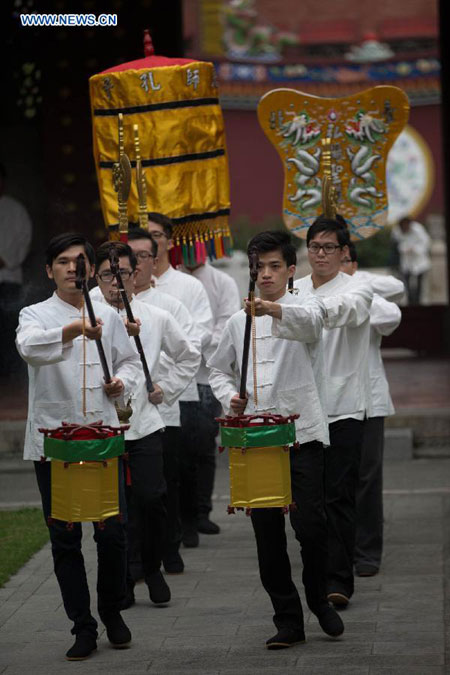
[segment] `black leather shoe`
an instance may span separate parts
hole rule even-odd
[[[125,610],[129,608],[135,604],[134,585],[134,583],[127,583],[127,588],[125,597],[120,607],[120,610]]]
[[[341,592],[330,592],[327,596],[328,601],[333,604],[335,608],[340,609],[344,609],[348,606],[349,602],[349,597],[345,594]]]
[[[78,661],[87,659],[97,648],[96,637],[86,633],[77,634],[74,644],[66,653],[66,659],[70,661]]]
[[[163,565],[165,570],[167,574],[182,574],[184,571],[184,563],[182,558],[178,551],[170,553],[163,559]]]
[[[358,577],[369,577],[374,576],[379,573],[379,569],[375,566],[368,564],[362,564],[355,567],[355,571]]]
[[[197,529],[193,524],[188,526],[184,526],[182,536],[182,542],[186,548],[195,548],[199,546],[199,537]]]
[[[297,644],[305,643],[305,632],[299,629],[285,628],[281,628],[276,635],[266,641],[266,648],[272,650],[277,650],[291,647]]]
[[[150,599],[154,604],[160,606],[168,604],[171,598],[171,594],[170,589],[165,580],[160,570],[145,578],[145,581],[148,587]]]
[[[132,639],[131,633],[121,616],[119,612],[112,614],[105,617],[101,617],[106,629],[107,637],[113,648],[120,649],[128,648]]]
[[[315,613],[322,629],[326,634],[333,637],[337,637],[343,634],[344,630],[344,625],[342,620],[334,608],[330,606],[323,606]]]
[[[210,520],[207,514],[205,514],[198,517],[197,522],[197,531],[203,534],[216,534],[220,533],[220,527],[215,523]]]

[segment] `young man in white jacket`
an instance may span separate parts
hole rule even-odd
[[[250,350],[250,358],[256,357],[258,407],[253,398],[253,368],[248,369],[247,398],[241,399],[238,392],[242,361],[242,352],[246,318],[243,309],[228,320],[216,351],[209,361],[211,388],[227,414],[270,412],[286,415],[300,413],[296,423],[296,434],[302,448],[291,451],[292,497],[299,509],[290,513],[291,524],[300,543],[303,562],[303,580],[308,607],[317,617],[322,628],[329,635],[338,636],[345,630],[341,619],[327,601],[326,577],[327,571],[327,531],[323,500],[323,446],[329,443],[325,406],[324,392],[316,383],[314,368],[325,315],[325,308],[320,300],[311,298],[300,305],[286,289],[287,281],[295,272],[296,254],[289,235],[283,232],[262,232],[249,242],[248,251],[258,253],[258,275],[257,284],[261,297],[256,299],[256,355]],[[274,622],[278,632],[265,643],[269,649],[287,648],[305,640],[301,601],[292,579],[285,532],[285,518],[280,508],[252,509],[251,519],[256,538],[261,581],[271,599],[275,611]],[[295,340],[279,339],[278,335],[287,319],[294,328]]]
[[[82,529],[80,523],[74,523],[70,530],[64,522],[51,519],[51,462],[42,461],[44,435],[38,431],[40,427],[55,428],[66,422],[86,424],[102,419],[104,424],[119,426],[113,399],[118,396],[128,397],[140,375],[139,360],[131,345],[122,321],[112,309],[100,303],[93,304],[98,324],[94,329],[84,315],[82,292],[76,286],[76,266],[79,253],[84,256],[88,277],[94,274],[94,251],[83,235],[63,234],[51,239],[46,252],[48,277],[54,281],[56,290],[49,300],[21,309],[16,342],[20,355],[28,363],[29,381],[29,399],[24,454],[24,459],[33,461],[42,500],[44,516],[49,529],[55,572],[61,591],[66,612],[74,624],[72,631],[77,639],[66,655],[67,660],[83,660],[96,649],[97,623],[90,611],[90,599],[81,547]],[[99,615],[106,627],[108,638],[115,648],[127,647],[131,640],[131,633],[121,618],[120,609],[126,591],[126,544],[125,525],[117,518],[108,518],[102,528],[94,523],[98,560],[98,575],[97,586]],[[96,343],[97,338],[101,338],[108,366],[113,376],[109,384],[105,384]],[[118,490],[123,493],[123,476]]]
[[[172,221],[161,213],[149,213],[148,231],[158,244],[158,252],[154,272],[154,280],[157,289],[178,299],[186,306],[193,321],[195,330],[200,341],[202,354],[211,341],[213,329],[213,317],[207,294],[200,281],[173,268],[169,259],[169,252],[172,247]],[[195,381],[180,399],[182,450],[180,454],[180,507],[183,529],[182,539],[185,547],[196,547],[199,543],[197,524],[199,512],[197,498],[197,479],[198,455],[201,444],[201,425],[202,407]],[[132,233],[131,243],[136,241],[136,232]]]
[[[179,574],[184,572],[184,562],[179,552],[182,536],[182,529],[180,509],[180,467],[183,448],[181,427],[180,403],[178,400],[170,405],[163,401],[159,408],[166,430],[163,436],[164,456],[164,469],[167,488],[168,531],[167,551],[163,559],[164,568],[168,574]],[[137,298],[141,302],[164,309],[169,312],[188,336],[191,343],[197,350],[201,351],[201,336],[186,306],[177,298],[154,287],[153,276],[159,246],[150,233],[139,228],[129,233],[129,244],[137,258],[135,285]],[[182,395],[184,400],[198,401],[198,393],[194,376]],[[173,362],[164,352],[160,358],[166,368],[172,367]],[[163,237],[158,238],[162,248],[164,248]]]
[[[354,560],[355,571],[358,576],[372,576],[378,573],[381,563],[383,544],[383,499],[382,495],[383,477],[384,418],[395,413],[391,398],[380,351],[382,337],[392,334],[401,321],[401,312],[396,303],[404,296],[404,282],[388,275],[378,275],[364,271],[358,271],[357,252],[354,244],[350,242],[348,255],[342,261],[341,270],[350,275],[360,283],[369,285],[374,292],[370,315],[369,372],[372,397],[372,415],[364,420],[362,449],[356,498],[357,521]]]
[[[231,276],[207,263],[189,267],[180,267],[181,271],[191,275],[202,283],[209,299],[214,323],[212,337],[208,346],[203,350],[202,361],[196,379],[200,402],[200,412],[198,417],[199,429],[198,437],[199,441],[196,470],[197,502],[198,511],[197,520],[197,530],[203,534],[218,534],[220,530],[218,525],[208,517],[212,509],[212,497],[214,485],[217,452],[216,441],[219,426],[215,419],[221,415],[221,406],[212,393],[208,380],[209,372],[206,364],[210,356],[215,352],[227,320],[241,308],[241,301],[237,284]]]
[[[97,282],[106,302],[118,310],[125,323],[133,345],[133,336],[139,335],[155,391],[148,393],[143,377],[134,390],[131,403],[133,413],[130,419],[130,428],[125,435],[131,481],[127,494],[130,522],[140,524],[140,533],[128,528],[130,550],[140,547],[144,578],[149,590],[150,598],[154,604],[163,605],[170,601],[170,590],[159,568],[167,548],[167,527],[166,488],[163,466],[163,446],[160,432],[164,430],[164,423],[156,406],[165,400],[168,405],[173,404],[183,392],[198,369],[201,354],[191,345],[187,336],[170,314],[164,310],[141,302],[134,296],[134,281],[136,273],[136,258],[128,245],[118,242],[107,242],[99,247],[96,253],[97,273]],[[123,283],[135,322],[131,324],[127,318],[124,304],[116,280],[111,271],[110,252],[117,256]],[[174,363],[162,373],[158,372],[162,349]],[[134,583],[129,573],[127,607],[134,603]]]
[[[353,558],[356,524],[356,511],[355,500],[361,450],[364,418],[371,415],[371,394],[368,361],[370,326],[370,308],[373,294],[370,288],[358,285],[352,278],[340,271],[341,260],[348,255],[349,233],[339,220],[330,220],[320,216],[309,229],[307,235],[308,258],[313,271],[311,275],[298,280],[293,284],[298,291],[297,301],[302,302],[312,296],[321,299],[325,305],[327,313],[322,341],[327,392],[327,408],[331,446],[325,450],[325,498],[328,526],[328,599],[338,607],[345,607],[354,592]]]

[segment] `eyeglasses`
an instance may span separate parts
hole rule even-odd
[[[143,260],[147,260],[149,258],[154,258],[155,256],[149,252],[147,251],[140,251],[135,253],[135,256],[139,259]]]
[[[149,231],[149,233],[152,237],[153,238],[157,240],[161,238],[166,236],[167,235],[163,232],[159,231]]]
[[[332,243],[326,243],[322,245],[315,243],[311,243],[308,247],[309,252],[313,254],[318,254],[322,248],[325,254],[326,255],[330,255],[334,254],[336,250],[343,247],[340,245],[336,245]]]
[[[105,283],[111,283],[115,276],[109,269],[103,272],[98,274],[98,277]],[[122,278],[122,280],[126,280],[130,278],[133,274],[133,270],[120,269],[120,273]]]

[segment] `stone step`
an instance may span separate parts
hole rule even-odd
[[[407,428],[412,430],[414,442],[414,452],[415,456],[432,456],[427,452],[433,448],[436,456],[448,456],[448,449],[450,446],[450,408],[426,408],[422,409],[397,409],[395,416],[386,418],[385,425],[386,430],[404,429]]]
[[[413,441],[414,441],[412,429],[408,428],[401,428],[395,429],[387,428],[385,430],[384,447],[384,461],[395,461],[413,459]]]
[[[0,460],[3,462],[14,461],[21,458],[23,454],[23,452],[26,424],[26,420],[4,420],[0,421]]]

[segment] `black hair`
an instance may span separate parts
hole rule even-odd
[[[351,262],[357,262],[357,250],[355,245],[351,240],[348,244],[349,252],[349,257],[350,255]]]
[[[129,231],[128,236],[129,241],[135,240],[144,239],[150,240],[152,247],[152,253],[155,258],[157,255],[158,249],[158,245],[156,241],[148,231],[138,227],[139,228],[134,228]]]
[[[56,236],[51,239],[48,245],[45,253],[46,257],[46,263],[50,268],[55,258],[72,246],[80,245],[84,247],[85,252],[90,264],[94,266],[95,260],[95,250],[83,234],[71,232],[73,233],[64,233]]]
[[[96,253],[96,265],[97,271],[103,262],[110,259],[110,252],[112,251],[119,257],[128,257],[130,262],[131,268],[135,270],[137,263],[137,258],[129,245],[120,241],[106,241],[97,248]]]
[[[310,242],[319,232],[326,232],[335,233],[339,244],[342,247],[349,244],[350,240],[350,236],[345,219],[341,216],[338,213],[335,218],[328,218],[323,215],[320,215],[309,228],[307,232],[307,246]]]
[[[286,232],[279,230],[274,231],[265,231],[254,236],[249,242],[247,248],[247,254],[249,255],[254,251],[257,253],[265,253],[277,250],[279,249],[287,266],[296,265],[297,261],[296,250],[292,243],[290,235]]]
[[[0,178],[3,178],[1,179],[6,180],[7,174],[6,168],[4,164],[2,163],[0,163]]]
[[[172,238],[172,232],[174,226],[172,220],[168,217],[160,213],[154,212],[150,212],[148,215],[149,222],[153,222],[163,227],[164,232],[167,238],[170,239]]]

